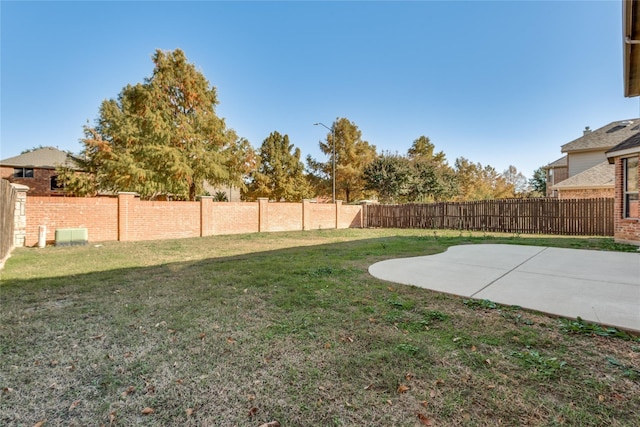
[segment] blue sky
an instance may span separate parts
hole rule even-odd
[[[218,115],[257,149],[272,130],[289,135],[292,144],[319,160],[325,160],[317,147],[328,131],[312,123],[322,122],[329,126],[339,116],[355,122],[365,139],[382,151],[405,153],[415,139],[424,134],[446,155],[450,165],[459,156],[494,167],[501,172],[512,164],[529,177],[533,170],[560,157],[560,146],[582,135],[585,125],[595,129],[613,121],[640,117],[640,101],[623,97],[621,0],[609,1],[508,1],[316,2],[298,1],[276,2],[151,2],[1,2],[1,76],[0,159],[15,156],[25,149],[46,144],[77,152],[81,150],[82,126],[95,121],[101,101],[116,97],[125,85],[140,82],[153,71],[151,56],[156,49],[171,50],[179,47],[218,91]]]

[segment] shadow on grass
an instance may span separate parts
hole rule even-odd
[[[407,286],[391,285],[368,276],[367,266],[382,259],[438,253],[455,244],[510,243],[600,249],[607,240],[518,238],[468,235],[446,236],[425,232],[419,235],[390,235],[361,239],[356,232],[312,233],[248,236],[142,243],[108,243],[101,247],[20,251],[8,262],[0,291],[2,300],[0,319],[0,381],[4,391],[0,406],[0,423],[7,425],[29,424],[48,419],[48,424],[163,425],[257,425],[277,419],[283,425],[413,425],[423,412],[440,425],[463,423],[470,416],[481,426],[497,422],[514,425],[529,417],[550,424],[559,412],[569,422],[590,418],[595,426],[613,418],[632,425],[639,405],[609,397],[615,392],[630,396],[640,391],[638,384],[625,382],[624,371],[600,362],[600,351],[585,337],[559,338],[551,318],[525,313],[528,322],[515,322],[492,311],[470,310],[457,298]],[[567,366],[547,388],[511,354],[533,354],[513,337],[521,337],[544,360],[559,359]],[[626,342],[617,347],[606,344],[608,354],[633,373],[637,369]],[[597,371],[614,382],[594,381],[587,390],[583,382]],[[150,415],[141,415],[145,408],[154,409]],[[17,278],[22,271],[33,278]],[[565,402],[579,402],[568,410]],[[534,403],[529,396],[541,396]],[[582,354],[587,347],[592,356]]]

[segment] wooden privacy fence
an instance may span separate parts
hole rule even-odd
[[[582,199],[562,199],[540,198],[538,199],[509,199],[463,202],[449,202],[426,204],[382,205],[364,205],[363,219],[365,227],[398,228],[449,229],[534,234],[613,236],[614,232],[614,198]]]

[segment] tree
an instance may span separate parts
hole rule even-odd
[[[528,183],[526,177],[522,173],[518,171],[516,167],[511,165],[503,172],[502,176],[506,184],[513,187],[513,192],[512,196],[522,196],[528,194]]]
[[[449,200],[457,194],[458,190],[456,178],[454,171],[446,163],[441,165],[426,159],[417,159],[411,162],[412,176],[408,194],[408,200],[415,202],[429,202]]]
[[[331,188],[332,157],[335,143],[336,193],[336,198],[342,198],[348,203],[362,197],[364,193],[364,186],[363,173],[365,166],[376,158],[376,147],[362,140],[361,132],[354,123],[345,118],[337,118],[332,125],[331,130],[327,135],[325,142],[321,141],[319,145],[322,152],[330,157],[329,161],[325,163],[316,161],[309,156],[307,162],[310,173],[314,175],[316,180],[320,180],[322,184],[317,189],[326,193],[327,188]]]
[[[311,196],[311,189],[304,174],[304,166],[300,159],[301,154],[299,148],[294,148],[293,144],[290,144],[288,135],[281,135],[275,130],[264,141],[259,151],[257,169],[251,175],[246,197],[250,199],[265,197],[278,201],[300,201]]]
[[[448,165],[444,152],[435,152],[435,147],[427,136],[421,136],[416,139],[408,150],[407,155],[411,162],[412,172],[412,182],[410,186],[409,200],[421,202],[446,200],[454,196],[457,190],[452,168]]]
[[[434,144],[431,143],[429,138],[425,136],[421,136],[413,141],[412,146],[408,149],[407,155],[410,160],[428,160],[436,164],[446,164],[446,157],[443,151],[434,153],[435,148]]]
[[[85,169],[84,175],[62,170],[61,177],[68,191],[77,194],[90,194],[99,191],[130,191],[139,193],[142,198],[152,199],[162,195],[179,199],[195,200],[196,195],[203,193],[203,183],[206,179],[211,185],[226,184],[243,186],[241,172],[231,166],[243,162],[233,157],[245,155],[237,147],[237,137],[214,112],[218,103],[216,92],[201,72],[188,62],[183,52],[178,49],[171,52],[156,51],[152,58],[155,65],[152,76],[137,84],[124,87],[117,98],[103,101],[94,127],[85,126],[84,149],[78,158]]]
[[[365,166],[363,173],[364,185],[364,189],[375,191],[378,195],[380,201],[388,203],[399,202],[408,194],[410,185],[412,178],[412,172],[410,163],[407,158],[402,156],[382,153],[383,154]]]
[[[479,163],[473,163],[463,157],[456,159],[454,168],[456,175],[456,179],[459,189],[456,199],[461,200],[484,200],[509,197],[513,197],[514,191],[513,185],[509,184],[492,166],[483,166]]]
[[[533,177],[529,179],[529,184],[532,190],[536,196],[541,197],[546,196],[546,170],[542,167],[538,167],[534,172]]]

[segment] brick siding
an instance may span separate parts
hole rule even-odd
[[[640,245],[640,219],[636,211],[635,218],[624,218],[624,179],[623,162],[620,156],[615,159],[615,191],[614,214],[614,237],[616,241]],[[638,168],[639,174],[638,178],[640,181],[640,168]],[[637,211],[637,203],[636,210]]]
[[[602,188],[598,189],[575,189],[577,190],[568,189],[558,190],[558,198],[563,199],[580,199],[603,198],[613,198],[615,193],[613,188]]]

